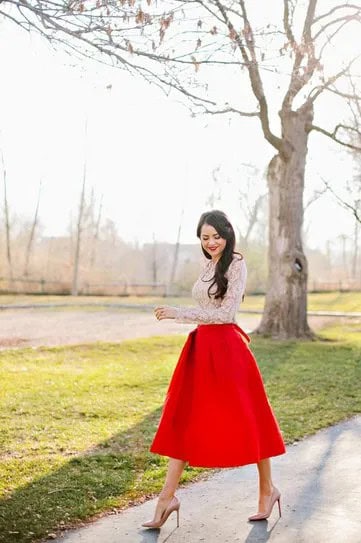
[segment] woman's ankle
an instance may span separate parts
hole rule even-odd
[[[165,490],[164,489],[160,492],[159,497],[159,499],[162,500],[167,500],[171,499],[174,495],[174,493],[173,491]]]
[[[271,483],[265,483],[259,486],[259,494],[262,495],[270,495],[272,494],[274,489],[274,485]]]

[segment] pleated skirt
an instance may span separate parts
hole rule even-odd
[[[248,346],[250,338],[236,323],[199,325],[188,336],[180,355],[169,384],[157,430],[149,450],[154,453],[186,461],[192,467],[235,467],[258,462],[262,459],[283,454],[286,450],[279,426],[267,396],[261,374],[254,356]]]

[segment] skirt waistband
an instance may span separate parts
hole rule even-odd
[[[236,329],[241,335],[243,340],[244,338],[248,344],[251,340],[251,339],[247,333],[236,323],[212,323],[206,324],[208,323],[201,323],[203,324],[198,324],[196,329],[195,330],[195,331],[200,330],[212,329],[216,329],[220,330],[226,328]]]

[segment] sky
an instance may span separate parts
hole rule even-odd
[[[116,223],[120,235],[126,242],[149,242],[153,240],[175,242],[182,211],[184,207],[181,242],[196,243],[195,229],[200,214],[209,207],[206,203],[213,188],[212,172],[217,166],[230,181],[219,206],[226,211],[235,225],[243,226],[237,199],[237,188],[245,183],[249,168],[241,164],[254,165],[262,176],[274,150],[263,140],[258,120],[217,116],[191,117],[189,110],[174,96],[169,98],[157,88],[114,68],[105,67],[95,62],[76,63],[62,51],[54,51],[39,36],[27,34],[8,22],[1,22],[2,41],[13,45],[0,50],[0,70],[2,81],[0,88],[0,145],[6,166],[10,209],[16,216],[31,217],[36,201],[39,182],[43,182],[39,212],[44,235],[62,235],[67,232],[71,215],[75,216],[79,200],[84,166],[86,162],[88,193],[93,185],[97,201],[103,196],[103,215]],[[310,137],[305,200],[322,184],[321,177],[327,179],[336,189],[346,177],[352,175],[353,165],[350,156],[327,139],[317,134]],[[310,207],[306,214],[307,240],[311,247],[324,248],[328,239],[334,240],[341,234],[351,234],[353,227],[352,217],[338,207],[330,196],[326,196]],[[261,177],[255,184],[253,196],[265,189],[265,181]],[[320,118],[327,125],[329,113],[326,108]]]

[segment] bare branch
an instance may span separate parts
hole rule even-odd
[[[308,8],[307,11],[304,24],[303,33],[303,39],[305,43],[305,44],[312,45],[311,27],[315,17],[315,13],[317,2],[317,0],[309,0]]]
[[[319,59],[323,58],[324,51],[327,46],[332,44],[332,40],[342,29],[348,22],[349,21],[345,21],[329,36],[327,36],[327,38],[325,42],[320,49],[319,54]]]
[[[311,197],[304,206],[304,212],[315,202],[326,192],[327,192],[327,188],[322,189],[324,190],[315,190],[312,196]]]
[[[335,128],[333,132],[330,132],[322,128],[312,124],[310,127],[310,131],[313,130],[317,131],[330,138],[336,142],[348,148],[352,149],[356,151],[361,151],[361,146],[354,145],[350,143],[340,140],[337,136],[338,130],[342,128],[356,133],[361,137],[361,133],[355,128],[342,124],[338,124]]]
[[[346,97],[349,98],[349,103],[351,110],[354,114],[355,120],[355,126],[359,128],[361,121],[361,97],[357,95],[356,88],[354,82],[350,76],[349,81],[349,82],[352,88],[354,94],[350,97]],[[352,107],[354,105],[355,105],[357,112],[357,114],[355,114]]]
[[[291,26],[289,8],[289,0],[284,0],[284,1],[283,24],[286,35],[294,51],[297,45],[296,42]]]
[[[268,105],[266,99],[255,53],[253,31],[247,16],[244,1],[240,0],[244,24],[243,30],[246,37],[246,41],[250,57],[248,54],[239,32],[235,29],[229,18],[224,6],[219,0],[214,0],[229,30],[231,38],[234,40],[240,50],[249,74],[252,90],[260,106],[260,112],[259,114],[264,135],[267,141],[279,151],[282,151],[282,140],[274,135],[271,131],[269,122]]]
[[[360,23],[361,19],[360,14],[361,8],[359,8],[358,12],[354,14],[341,17],[338,18],[333,20],[322,26],[319,30],[314,36],[314,40],[318,40],[317,39],[321,34],[325,32],[327,28],[336,24],[339,22],[344,22],[343,26],[342,24],[337,31],[338,32],[344,25],[344,24],[353,21],[359,21]]]
[[[314,24],[323,19],[327,17],[336,11],[342,9],[360,9],[360,5],[358,5],[346,3],[347,4],[342,4],[335,7],[330,10],[326,13],[315,18],[314,19],[312,24]]]
[[[312,94],[315,89],[310,90],[309,99],[313,102],[315,102],[316,98],[325,90],[329,90],[329,87],[335,83],[340,77],[348,73],[353,63],[361,57],[361,55],[359,55],[355,57],[347,64],[347,66],[341,70],[336,74],[328,78],[328,79],[324,84],[324,85],[316,87],[318,89],[317,90],[313,96]]]
[[[336,194],[328,182],[323,178],[322,179],[326,187],[326,190],[328,190],[332,193],[335,198],[341,205],[343,207],[348,210],[351,210],[356,220],[361,223],[361,214],[359,208],[354,205],[350,204],[342,199],[339,195]]]
[[[320,89],[321,89],[321,93],[323,91],[328,91],[339,96],[339,97],[349,99],[353,101],[361,101],[361,96],[354,95],[349,93],[347,93],[340,91],[336,88],[332,88],[329,86],[322,85],[324,86],[319,86],[314,88],[313,90]]]
[[[308,6],[303,28],[302,41],[295,50],[295,58],[290,82],[288,90],[284,98],[282,107],[286,110],[291,108],[293,100],[298,93],[308,82],[311,78],[318,63],[318,61],[315,57],[314,45],[311,34],[311,28],[314,18],[317,0],[310,0]],[[307,64],[304,70],[301,70],[301,66],[303,61],[307,55]]]
[[[200,107],[204,108],[203,109],[202,113],[207,114],[221,114],[234,113],[240,116],[245,117],[260,117],[260,112],[245,112],[241,111],[236,108],[229,106],[228,106],[223,109],[216,110],[212,110],[208,109],[205,105],[201,104]]]

